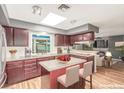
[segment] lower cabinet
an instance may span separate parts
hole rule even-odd
[[[39,65],[39,62],[50,60],[56,59],[54,58],[56,57],[53,56],[49,57],[37,58],[24,60],[16,61],[7,62],[6,68],[7,78],[7,83],[10,84],[16,83],[21,81],[33,78],[41,75],[45,75],[49,73],[47,70]]]
[[[18,82],[24,80],[24,74],[23,61],[15,61],[11,62],[7,62],[6,68],[7,78],[7,83],[10,84]]]
[[[24,79],[28,79],[38,76],[38,69],[37,68],[36,59],[27,59],[29,60],[24,60]]]

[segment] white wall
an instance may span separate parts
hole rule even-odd
[[[101,28],[99,29],[99,33],[95,33],[95,37],[104,37],[111,36],[120,35],[124,35],[124,26],[123,28],[121,27],[113,27],[111,28]]]

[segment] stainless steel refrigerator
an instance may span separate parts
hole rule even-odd
[[[7,76],[5,72],[6,62],[6,40],[4,28],[0,25],[0,88],[3,86],[6,80]]]

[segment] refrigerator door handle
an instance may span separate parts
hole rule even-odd
[[[0,86],[1,89],[5,83],[7,78],[7,74],[5,72],[4,75],[4,79]]]

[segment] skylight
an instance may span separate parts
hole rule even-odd
[[[54,13],[50,13],[40,22],[43,24],[53,26],[58,24],[64,21],[65,19],[66,21],[66,18],[55,14]]]

